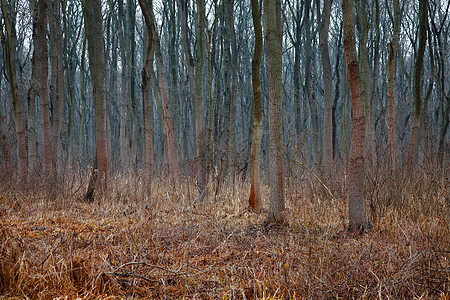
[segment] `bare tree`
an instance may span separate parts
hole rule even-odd
[[[348,199],[349,215],[349,231],[364,231],[368,229],[368,222],[365,211],[364,190],[365,164],[364,165],[365,155],[365,132],[364,89],[361,80],[358,57],[356,50],[354,14],[354,0],[342,0],[344,47],[352,99],[352,119],[353,123],[352,140],[349,167]]]
[[[408,155],[407,160],[409,165],[412,165],[416,151],[416,145],[418,140],[419,126],[421,114],[422,99],[421,92],[421,84],[423,63],[427,37],[427,13],[428,9],[427,6],[428,0],[419,0],[419,44],[415,62],[414,71],[414,113],[413,117],[411,135],[408,150]]]
[[[14,46],[14,38],[13,29],[10,22],[6,1],[2,0],[1,5],[2,14],[6,31],[6,37],[3,31],[3,23],[0,31],[2,43],[6,56],[6,67],[9,78],[9,83],[15,118],[15,123],[18,145],[18,176],[19,182],[25,183],[27,179],[27,165],[25,131],[23,120],[22,108],[16,76],[14,64],[14,55],[15,51]]]
[[[205,146],[203,116],[203,77],[204,55],[204,47],[205,39],[204,41],[205,23],[205,7],[204,0],[197,0],[198,20],[197,57],[195,69],[195,94],[194,113],[195,127],[196,145],[197,167],[197,183],[201,192],[206,186],[206,171],[205,150]]]
[[[397,151],[396,144],[395,116],[395,92],[396,70],[396,59],[399,41],[400,33],[401,17],[399,5],[399,0],[393,0],[393,14],[394,15],[390,14],[393,25],[393,33],[391,42],[387,44],[388,48],[388,80],[387,99],[388,121],[388,146],[390,158],[393,162],[396,160]]]
[[[319,133],[318,129],[319,125],[318,112],[312,79],[312,69],[314,65],[312,62],[313,51],[312,46],[313,41],[312,40],[311,27],[313,23],[309,20],[311,20],[311,1],[305,1],[305,12],[304,14],[305,32],[305,83],[306,93],[310,109],[310,114],[312,126],[312,144],[313,162],[316,169],[320,165],[319,144]]]
[[[33,174],[37,171],[38,161],[38,156],[36,144],[37,143],[36,120],[36,98],[39,87],[39,79],[40,73],[39,73],[38,50],[39,49],[37,29],[38,23],[38,7],[36,1],[30,1],[30,9],[32,14],[33,22],[33,52],[31,60],[32,66],[32,75],[30,85],[27,96],[28,110],[27,135],[28,137],[28,168],[29,172]]]
[[[328,34],[330,22],[332,0],[325,0],[322,15],[320,17],[320,5],[319,1],[316,2],[317,6],[318,16],[321,21],[319,29],[319,44],[322,61],[322,65],[324,88],[324,115],[323,138],[323,166],[325,175],[328,181],[330,179],[332,167],[332,133],[333,127],[332,120],[332,75],[328,44]]]
[[[51,78],[50,91],[53,110],[52,150],[52,158],[53,168],[56,175],[60,154],[59,155],[60,141],[60,137],[65,101],[64,75],[63,56],[63,39],[60,15],[61,15],[60,0],[57,0],[52,2],[50,29],[52,53],[51,58]]]
[[[98,174],[94,174],[94,188],[105,186],[108,172],[108,163],[106,137],[106,91],[104,54],[105,50],[103,36],[103,30],[101,8],[101,2],[94,0],[86,0],[83,7],[86,27],[86,35],[88,43],[89,65],[92,81],[92,85],[95,109],[95,122],[96,144],[96,162],[98,169]]]
[[[144,179],[145,193],[149,198],[151,195],[152,166],[153,164],[153,128],[152,124],[153,120],[152,116],[153,112],[151,94],[151,69],[153,65],[154,45],[153,39],[154,27],[152,12],[152,0],[138,0],[143,13],[147,28],[147,35],[148,33],[144,66],[142,70],[142,91],[144,114]]]
[[[38,54],[40,75],[39,92],[39,96],[41,115],[42,137],[42,159],[43,157],[42,170],[45,178],[49,176],[51,172],[52,164],[51,135],[51,127],[49,111],[48,79],[48,51],[46,35],[47,35],[48,11],[48,4],[47,0],[39,0],[38,17],[38,30],[37,28],[39,50]]]
[[[176,152],[176,145],[173,127],[172,124],[172,119],[171,112],[169,108],[169,103],[167,99],[166,85],[165,80],[165,73],[163,59],[162,55],[161,50],[160,40],[154,24],[153,12],[151,10],[150,14],[150,18],[149,22],[153,22],[149,26],[153,29],[153,34],[150,36],[155,40],[153,40],[156,57],[156,61],[158,73],[159,85],[161,95],[163,116],[164,124],[166,133],[167,149],[167,155],[169,176],[174,179],[178,179],[179,175],[179,169]]]
[[[236,105],[237,99],[236,100],[237,92],[237,55],[236,34],[234,26],[234,0],[227,0],[225,3],[224,8],[226,16],[227,31],[229,38],[230,46],[231,62],[230,66],[231,68],[231,93],[228,94],[228,99],[230,107],[229,116],[230,114],[229,133],[229,151],[228,155],[229,159],[229,170],[232,177],[232,185],[234,186],[235,181],[236,163],[236,113],[237,109]],[[226,84],[230,84],[226,82]]]
[[[264,4],[264,14],[265,38],[267,46],[268,75],[269,81],[269,123],[270,145],[270,190],[269,209],[265,225],[284,223],[285,200],[284,193],[283,151],[282,138],[282,34],[281,11],[281,0],[267,0]]]
[[[252,62],[252,75],[253,97],[253,136],[251,152],[251,184],[249,200],[249,207],[258,212],[261,208],[260,158],[260,154],[262,131],[262,98],[260,76],[260,69],[262,50],[262,41],[263,43],[261,20],[258,0],[252,0],[251,2],[253,23],[255,35],[255,47]]]

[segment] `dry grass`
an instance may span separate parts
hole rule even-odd
[[[403,174],[375,171],[367,175],[368,213],[375,226],[369,233],[361,236],[347,234],[344,229],[346,224],[345,175],[335,180],[333,189],[336,199],[331,199],[316,181],[307,177],[299,190],[293,184],[287,187],[287,226],[268,231],[261,227],[265,216],[246,211],[249,184],[241,183],[232,191],[225,182],[217,195],[207,195],[203,203],[196,203],[197,191],[189,181],[174,183],[161,179],[155,180],[152,199],[142,199],[138,177],[130,175],[112,178],[108,191],[91,204],[80,202],[82,176],[66,178],[57,200],[48,201],[37,186],[21,192],[5,179],[0,182],[0,298],[87,299],[145,298],[194,299],[296,299],[311,298],[450,299],[450,203],[446,168],[432,172],[419,171],[413,179]],[[263,196],[267,200],[268,188],[263,187]]]

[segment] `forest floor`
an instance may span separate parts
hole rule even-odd
[[[20,191],[4,178],[0,183],[0,298],[65,299],[120,299],[124,298],[173,299],[321,299],[325,298],[450,299],[450,206],[448,173],[443,170],[419,171],[413,179],[381,172],[367,175],[367,206],[373,227],[367,234],[353,235],[346,232],[347,214],[344,175],[333,183],[333,198],[328,195],[316,180],[305,175],[299,187],[288,180],[286,192],[286,226],[268,229],[263,227],[265,212],[257,214],[247,210],[249,184],[240,182],[232,188],[225,180],[216,194],[214,182],[210,184],[210,191],[202,202],[198,201],[196,188],[187,182],[175,184],[163,179],[155,179],[151,199],[143,200],[140,191],[141,183],[137,176],[116,176],[110,181],[108,192],[100,196],[91,204],[80,201],[85,187],[85,177],[66,178],[57,198],[51,201],[41,193],[42,187],[37,186]],[[268,187],[263,187],[264,207],[268,207]]]

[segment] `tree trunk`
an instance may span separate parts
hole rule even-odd
[[[203,192],[206,187],[206,173],[205,150],[204,136],[203,113],[203,77],[204,55],[204,48],[205,14],[204,0],[197,0],[198,18],[197,61],[196,59],[195,74],[195,92],[194,115],[195,125],[196,145],[197,167],[197,182],[200,192]]]
[[[64,82],[63,50],[62,46],[63,39],[60,16],[60,0],[55,0],[53,3],[51,18],[50,29],[52,51],[51,60],[51,74],[52,78],[50,87],[53,111],[52,149],[52,154],[54,175],[56,176],[59,164],[60,152],[59,154],[60,142],[60,135],[61,131],[64,108],[65,97]]]
[[[311,5],[310,1],[305,1],[305,15],[304,19],[305,25],[305,39],[306,37],[305,46],[305,84],[307,92],[306,92],[310,109],[312,128],[311,137],[312,135],[312,148],[313,160],[314,168],[318,169],[320,162],[318,134],[318,115],[316,102],[315,95],[312,83],[312,74],[311,62],[313,53],[312,49],[311,26],[310,17]]]
[[[76,28],[72,18],[73,18],[72,13],[67,11],[67,3],[63,2],[62,4],[64,31],[64,49],[66,49],[64,55],[64,63],[66,67],[65,80],[65,84],[67,88],[68,118],[67,128],[68,144],[66,150],[66,155],[67,163],[72,164],[73,162],[73,125],[74,103],[76,81],[72,79],[76,77],[77,59],[76,55],[79,37],[81,32],[81,28]]]
[[[190,102],[194,102],[196,98],[195,82],[194,67],[194,61],[193,57],[191,53],[188,32],[188,19],[187,21],[188,13],[188,8],[186,0],[178,0],[179,5],[179,9],[181,28],[181,35],[182,47],[187,67],[187,75],[188,79],[190,96],[185,103],[184,112],[186,112],[186,106],[188,106]],[[184,141],[187,145],[188,137],[186,131],[188,120],[185,115],[185,122],[183,126],[182,134],[184,138]],[[197,166],[200,158],[196,157],[196,164]],[[189,150],[186,144],[185,150]],[[189,151],[187,151],[187,155],[189,155]]]
[[[38,49],[39,49],[37,28],[38,24],[38,8],[34,1],[30,2],[32,14],[33,22],[33,52],[31,61],[32,65],[32,72],[30,85],[27,96],[28,108],[28,120],[27,124],[28,146],[28,169],[31,174],[35,174],[37,170],[38,156],[36,142],[37,142],[36,123],[36,100],[37,92],[39,88],[39,78],[40,72],[39,72]]]
[[[235,173],[237,168],[236,163],[236,112],[237,108],[236,104],[237,100],[236,98],[237,94],[237,56],[236,35],[234,25],[234,0],[227,0],[227,3],[225,7],[226,17],[227,30],[230,38],[231,70],[231,92],[229,96],[230,105],[230,109],[229,140],[229,150],[228,154],[229,160],[229,171],[232,178],[232,185],[234,191],[235,177]]]
[[[151,70],[153,66],[154,44],[154,26],[152,14],[152,0],[149,1],[145,0],[139,0],[139,3],[144,16],[147,28],[147,45],[144,66],[142,70],[142,91],[144,114],[144,184],[145,188],[144,189],[146,195],[150,200],[151,194],[152,167],[153,163],[153,120],[152,116],[153,112],[151,94]]]
[[[421,112],[422,101],[421,94],[421,83],[423,62],[426,44],[427,36],[427,0],[419,0],[419,45],[417,54],[415,62],[414,73],[414,112],[412,124],[412,128],[409,146],[408,151],[407,162],[409,166],[413,165],[415,155],[416,151],[416,147],[418,139],[419,127]]]
[[[301,59],[302,52],[301,45],[301,37],[302,33],[301,28],[303,23],[301,21],[301,17],[303,9],[303,5],[304,1],[301,2],[301,7],[299,4],[299,0],[297,0],[297,7],[295,21],[295,33],[294,56],[294,73],[293,77],[294,83],[294,98],[295,112],[296,138],[296,155],[297,159],[302,156],[303,144],[302,146],[303,138],[303,131],[305,126],[303,124],[303,114],[302,110],[303,104],[301,93]],[[299,170],[300,166],[298,166],[297,171],[297,185],[300,186],[301,184],[301,178]]]
[[[324,174],[328,182],[331,178],[332,162],[332,130],[333,132],[332,123],[332,73],[329,53],[328,44],[328,34],[330,22],[332,0],[325,0],[322,14],[321,23],[319,29],[319,43],[322,62],[322,66],[324,86],[324,117],[323,140],[323,164]],[[320,3],[316,1],[319,13]],[[318,16],[320,20],[320,12]]]
[[[337,132],[336,127],[337,129],[336,111],[338,106],[338,102],[340,97],[341,79],[340,66],[341,52],[341,48],[342,42],[341,44],[342,34],[342,25],[339,27],[341,28],[338,39],[337,43],[336,60],[335,69],[334,69],[336,77],[334,101],[332,109],[332,141],[333,155],[333,159],[336,159],[338,151],[337,144]]]
[[[342,158],[344,170],[348,171],[349,153],[350,131],[350,88],[348,76],[347,68],[342,68],[343,86],[343,104],[342,129],[341,134],[342,132]]]
[[[89,64],[92,83],[95,111],[96,152],[99,179],[95,184],[96,188],[106,188],[106,183],[108,168],[108,163],[106,139],[106,91],[104,54],[105,50],[103,38],[98,38],[103,36],[101,8],[101,2],[94,0],[86,0],[84,7],[84,15],[86,27],[86,33],[88,44]]]
[[[18,145],[18,179],[19,183],[25,183],[27,179],[27,164],[26,143],[21,101],[14,67],[14,55],[15,51],[14,46],[14,38],[13,29],[9,21],[6,1],[2,0],[1,3],[1,8],[7,35],[6,38],[3,32],[3,28],[1,28],[1,38],[6,58],[6,67],[9,78],[11,97],[13,104],[15,123]]]
[[[354,0],[342,0],[343,22],[344,46],[349,80],[352,98],[352,112],[353,128],[351,149],[349,167],[348,199],[349,215],[349,231],[366,231],[368,228],[368,222],[365,211],[364,190],[365,164],[364,166],[365,154],[365,121],[364,98],[365,91],[362,84],[356,48],[354,21]]]
[[[267,57],[268,64],[269,94],[269,123],[270,145],[270,190],[269,209],[265,225],[284,224],[284,213],[285,209],[284,188],[283,160],[282,129],[282,34],[281,11],[281,0],[267,0],[264,4],[264,15],[265,37],[268,52]]]
[[[46,35],[47,29],[48,4],[47,0],[40,0],[39,3],[38,27],[39,53],[38,55],[39,59],[40,78],[39,97],[42,123],[42,156],[43,158],[42,169],[45,181],[50,174],[52,166],[51,137],[51,128],[49,110],[48,80],[48,52]]]
[[[370,82],[371,70],[369,61],[369,57],[367,45],[368,37],[370,26],[365,10],[366,10],[366,0],[362,1],[357,1],[356,3],[359,25],[359,63],[361,81],[364,92],[365,122],[365,143],[366,161],[373,162],[374,157],[374,148],[373,139],[371,135],[371,128],[373,121],[371,118],[372,107],[370,101]]]
[[[378,157],[377,146],[378,144],[375,127],[377,118],[375,116],[376,109],[378,105],[377,88],[379,76],[378,71],[379,73],[380,39],[381,32],[380,27],[380,15],[379,0],[374,0],[375,4],[375,24],[374,26],[375,34],[373,50],[373,69],[372,67],[373,72],[371,77],[372,81],[371,86],[371,91],[369,96],[370,112],[369,111],[370,117],[369,115],[370,120],[368,130],[369,130],[370,144],[372,148],[373,159],[373,163],[377,164]]]
[[[134,172],[137,166],[138,123],[139,123],[137,104],[136,97],[136,51],[136,32],[135,28],[136,24],[136,15],[135,0],[127,0],[128,21],[128,25],[127,29],[128,39],[125,40],[129,43],[127,48],[128,52],[128,89],[129,97],[131,105],[131,151],[130,155],[131,161],[131,167]]]
[[[253,132],[253,136],[251,152],[251,184],[249,200],[249,207],[258,213],[261,208],[260,164],[261,136],[262,138],[262,98],[260,78],[260,69],[262,50],[262,28],[258,0],[252,0],[251,2],[253,23],[255,35],[255,47],[252,62],[252,74],[253,98],[253,111],[254,115]]]
[[[388,83],[387,96],[388,124],[388,142],[389,156],[392,163],[396,162],[397,156],[397,145],[396,141],[395,118],[395,111],[396,70],[396,60],[399,41],[400,32],[401,18],[399,6],[399,0],[393,0],[393,9],[394,13],[392,41],[388,45]]]
[[[129,159],[129,143],[127,139],[126,129],[127,119],[127,73],[126,52],[126,48],[124,34],[123,23],[124,23],[123,19],[125,18],[123,8],[123,0],[118,0],[118,18],[115,20],[117,25],[118,30],[119,44],[120,48],[121,70],[121,97],[119,109],[119,149],[120,154],[119,163],[121,169],[124,170],[128,167]],[[111,8],[114,6],[111,0],[109,2]]]
[[[84,131],[86,115],[86,111],[85,82],[85,66],[86,58],[85,60],[86,48],[86,34],[83,39],[82,52],[81,52],[80,75],[80,93],[81,107],[80,126],[78,138],[78,158],[80,162],[83,156],[84,142]]]
[[[169,107],[169,103],[167,99],[164,65],[160,47],[160,42],[159,38],[155,29],[153,18],[150,13],[153,31],[152,38],[154,39],[153,43],[155,44],[156,62],[158,71],[159,85],[161,91],[161,95],[163,114],[164,124],[166,132],[167,148],[167,153],[169,172],[169,176],[173,179],[178,179],[179,175],[179,168],[177,160],[176,149],[176,145],[174,133],[172,125],[172,120],[171,113]]]
[[[174,136],[176,145],[178,150],[177,154],[177,163],[181,160],[182,156],[182,151],[181,144],[182,146],[181,135],[182,137],[181,131],[180,106],[179,102],[180,98],[179,96],[178,69],[178,61],[179,59],[177,55],[177,22],[175,6],[176,6],[176,0],[170,0],[168,4],[168,17],[169,21],[168,23],[170,35],[169,51],[170,71],[170,89],[171,109],[172,122],[174,130]],[[179,164],[178,169],[179,171]]]

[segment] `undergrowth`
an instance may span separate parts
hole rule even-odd
[[[256,214],[247,210],[248,182],[240,182],[232,189],[226,180],[222,182],[220,190],[215,194],[215,182],[211,181],[205,197],[201,202],[194,184],[188,179],[175,182],[161,178],[154,179],[151,199],[142,198],[140,177],[132,174],[118,175],[111,179],[105,192],[97,195],[93,204],[81,201],[87,182],[86,176],[77,174],[62,179],[56,199],[50,201],[39,184],[24,190],[5,178],[0,181],[0,298],[64,299],[125,298],[212,299],[320,299],[325,298],[450,299],[450,209],[448,169],[418,170],[412,177],[400,172],[373,170],[367,172],[366,189],[367,211],[373,225],[372,230],[363,235],[352,235],[346,232],[347,217],[345,175],[335,176],[332,188],[334,197],[330,197],[316,180],[303,173],[303,180],[289,181],[286,190],[286,227],[267,230],[262,226],[266,213]],[[268,186],[262,186],[263,206],[268,207]]]

